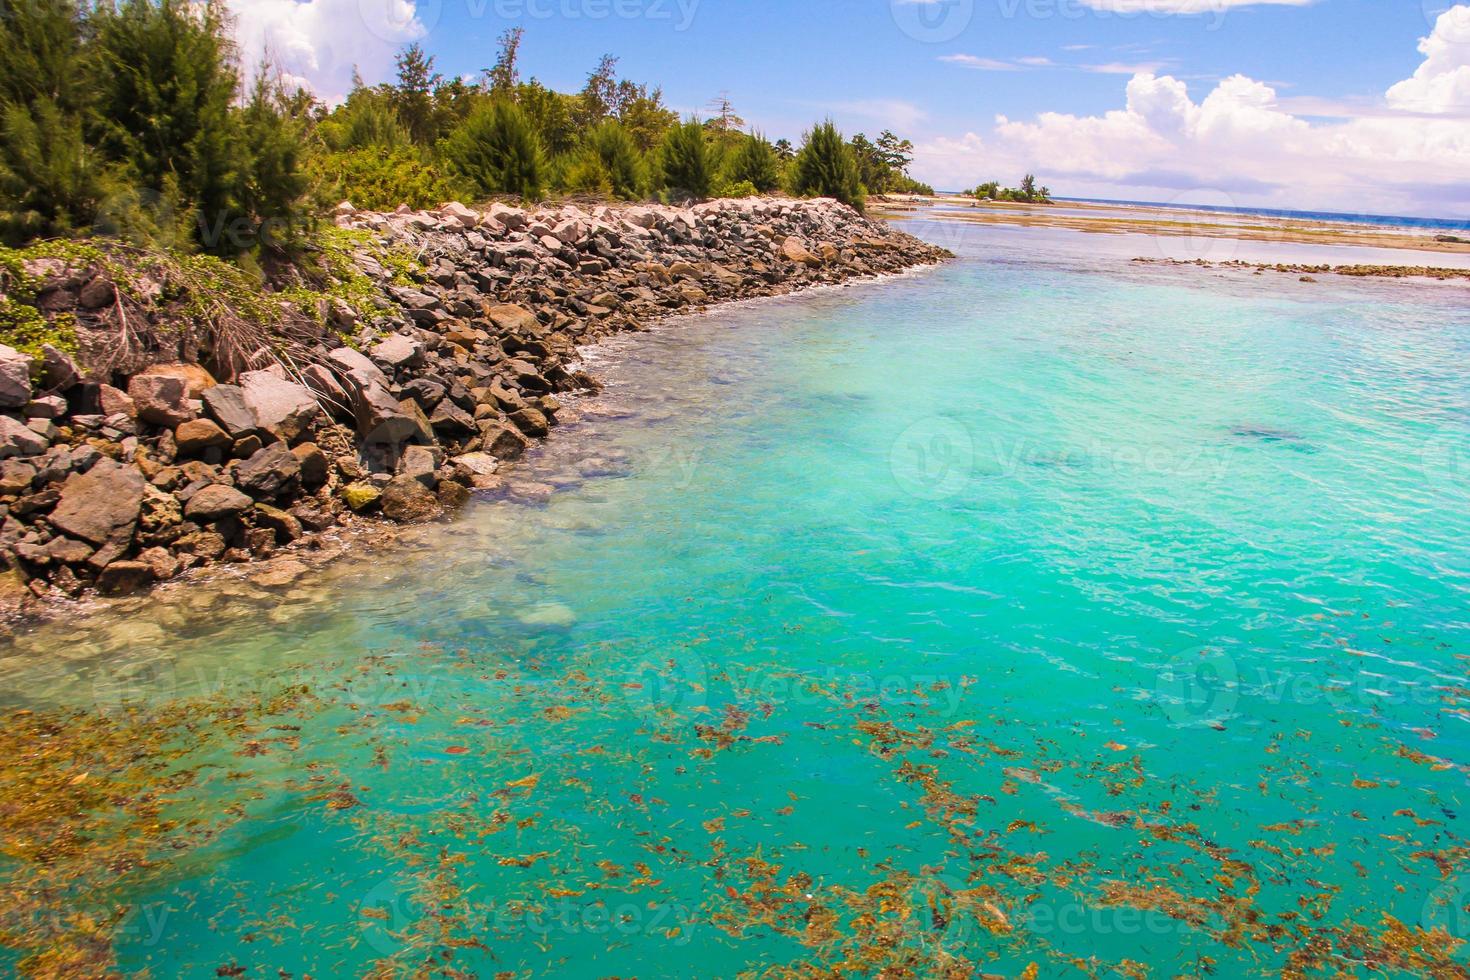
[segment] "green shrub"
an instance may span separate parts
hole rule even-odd
[[[545,167],[542,150],[532,125],[519,107],[507,101],[496,100],[475,110],[442,144],[444,156],[458,173],[468,180],[480,195],[501,193],[514,194],[528,200],[539,198],[545,185]]]
[[[625,200],[634,200],[641,196],[640,191],[643,184],[641,156],[631,135],[619,122],[608,120],[597,125],[588,132],[584,142],[584,150],[596,159],[606,177],[611,194]]]
[[[691,119],[685,123],[671,127],[664,136],[659,155],[663,187],[674,198],[702,200],[709,197],[712,189],[713,175],[709,149],[706,144],[703,125],[696,119]]]
[[[373,148],[317,155],[308,161],[308,170],[318,185],[321,198],[334,202],[348,199],[357,208],[390,212],[402,203],[414,208],[433,208],[452,200],[473,196],[471,187],[424,162],[416,150],[406,147],[394,149]]]
[[[764,193],[775,189],[780,184],[780,169],[774,148],[761,136],[749,134],[731,151],[725,163],[724,178],[731,183],[745,183],[753,187],[756,192]]]
[[[792,191],[800,196],[832,197],[861,211],[864,206],[864,193],[860,181],[858,165],[851,147],[829,119],[818,125],[805,135],[804,144],[793,165]]]

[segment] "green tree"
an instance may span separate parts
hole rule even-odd
[[[542,148],[530,121],[518,105],[504,100],[494,100],[477,109],[442,144],[443,154],[455,170],[464,177],[482,194],[509,193],[530,200],[540,197],[545,184],[545,167]]]
[[[776,141],[774,148],[777,156],[782,163],[787,163],[795,159],[796,151],[792,144],[789,140],[783,138]]]
[[[851,141],[851,150],[858,167],[859,179],[863,186],[873,193],[885,193],[891,181],[892,174],[880,150],[862,133],[858,133]]]
[[[414,141],[422,145],[431,145],[438,133],[438,123],[435,117],[434,91],[442,82],[442,77],[434,71],[434,57],[426,55],[420,44],[413,43],[396,56],[398,83],[392,95],[401,122]]]
[[[577,98],[574,120],[578,129],[585,131],[609,116],[616,116],[621,106],[620,91],[616,76],[616,69],[619,59],[609,54],[602,57],[597,67],[589,75],[583,89]]]
[[[816,126],[805,135],[804,144],[793,165],[792,190],[800,196],[821,196],[834,198],[860,210],[864,208],[864,194],[861,184],[858,165],[853,152],[833,123],[829,120]]]
[[[702,123],[692,116],[687,122],[671,127],[665,135],[659,155],[664,188],[676,198],[701,200],[709,197],[712,188],[714,173]]]
[[[96,8],[99,106],[102,150],[121,164],[142,202],[154,201],[163,213],[175,209],[180,217],[195,215],[201,242],[206,229],[228,225],[241,215],[239,196],[243,152],[231,106],[239,86],[222,4],[216,0],[122,0],[116,5]],[[209,243],[218,250],[227,250],[228,242]]]
[[[491,93],[498,96],[513,97],[520,84],[518,61],[519,50],[524,34],[524,28],[514,26],[501,34],[499,55],[494,66],[484,71]]]
[[[780,167],[775,150],[765,138],[753,133],[745,136],[729,155],[726,161],[724,176],[729,184],[748,183],[759,193],[766,193],[778,187],[780,182]]]
[[[544,148],[550,153],[559,155],[574,149],[577,131],[573,116],[573,105],[576,99],[551,90],[533,79],[519,87],[516,100],[526,114]]]
[[[0,6],[0,171],[0,228],[12,242],[36,235],[63,235],[92,222],[102,193],[103,163],[85,140],[92,100],[84,81],[94,74],[83,45],[82,16],[74,0],[34,0]]]
[[[909,140],[899,138],[890,131],[884,130],[877,141],[876,147],[885,166],[896,174],[906,178],[908,174],[908,169],[913,159],[913,143]]]
[[[642,166],[638,149],[631,136],[623,125],[613,120],[606,120],[587,133],[584,142],[584,151],[596,158],[598,164],[605,175],[612,194],[625,200],[638,199],[642,182]]]
[[[292,110],[301,105],[262,67],[253,86],[250,99],[238,115],[243,147],[249,158],[242,170],[239,202],[244,213],[259,229],[261,239],[268,245],[288,246],[297,242],[305,226],[304,199],[310,186],[301,161],[307,121]]]
[[[678,123],[678,115],[663,104],[662,91],[657,88],[650,89],[644,85],[625,81],[619,83],[619,110],[618,117],[640,150],[645,153],[650,152],[658,146],[667,130]]]
[[[1037,200],[1037,187],[1035,175],[1027,173],[1022,180],[1019,189],[1019,193],[1022,199],[1029,202]]]

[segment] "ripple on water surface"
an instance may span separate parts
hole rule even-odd
[[[757,304],[623,339],[593,358],[609,389],[512,476],[513,493],[474,506],[458,521],[279,586],[238,580],[80,617],[17,637],[0,659],[10,683],[0,819],[12,900],[0,923],[13,965],[36,975],[150,970],[153,975],[393,975],[425,969],[479,976],[901,976],[1272,975],[1462,975],[1470,893],[1460,823],[1466,771],[1465,657],[1470,629],[1470,390],[1463,381],[1470,331],[1464,288],[1322,282],[1309,289],[1248,276],[1182,276],[1088,253],[1058,256],[964,230],[956,264],[884,283]]]

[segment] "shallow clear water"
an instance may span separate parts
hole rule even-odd
[[[1465,699],[1470,632],[1470,294],[1463,286],[1325,282],[1130,266],[1136,243],[1100,245],[1091,236],[914,224],[962,253],[952,265],[884,282],[749,305],[622,339],[589,358],[610,389],[513,476],[510,498],[476,504],[457,522],[276,593],[249,587],[146,608],[121,624],[104,615],[23,636],[1,661],[12,702],[43,712],[61,704],[105,712],[210,694],[237,698],[303,685],[316,700],[244,745],[202,747],[198,780],[175,795],[171,815],[227,822],[186,851],[161,850],[148,882],[69,898],[126,910],[115,939],[121,968],[182,977],[240,964],[251,976],[410,973],[427,963],[484,977],[722,977],[783,967],[888,966],[890,976],[997,975],[1201,975],[1279,975],[1292,956],[1313,947],[1340,968],[1378,959],[1389,920],[1470,939],[1461,819],[1470,751]]]

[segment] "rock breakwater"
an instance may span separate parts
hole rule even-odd
[[[563,411],[557,396],[597,389],[597,380],[575,369],[578,348],[660,318],[717,304],[896,272],[942,260],[949,254],[828,200],[749,199],[678,208],[655,206],[519,208],[496,204],[481,211],[455,204],[435,212],[363,213],[343,204],[334,219],[349,242],[351,291],[315,295],[314,308],[269,332],[168,330],[166,321],[198,315],[203,287],[189,301],[146,277],[122,287],[116,262],[97,262],[96,254],[29,260],[24,271],[36,310],[75,325],[79,354],[46,344],[30,355],[0,344],[0,553],[10,570],[12,610],[63,597],[134,592],[202,565],[251,562],[312,545],[333,528],[373,517],[406,523],[435,520],[479,490],[496,487],[502,468],[555,428]]]

